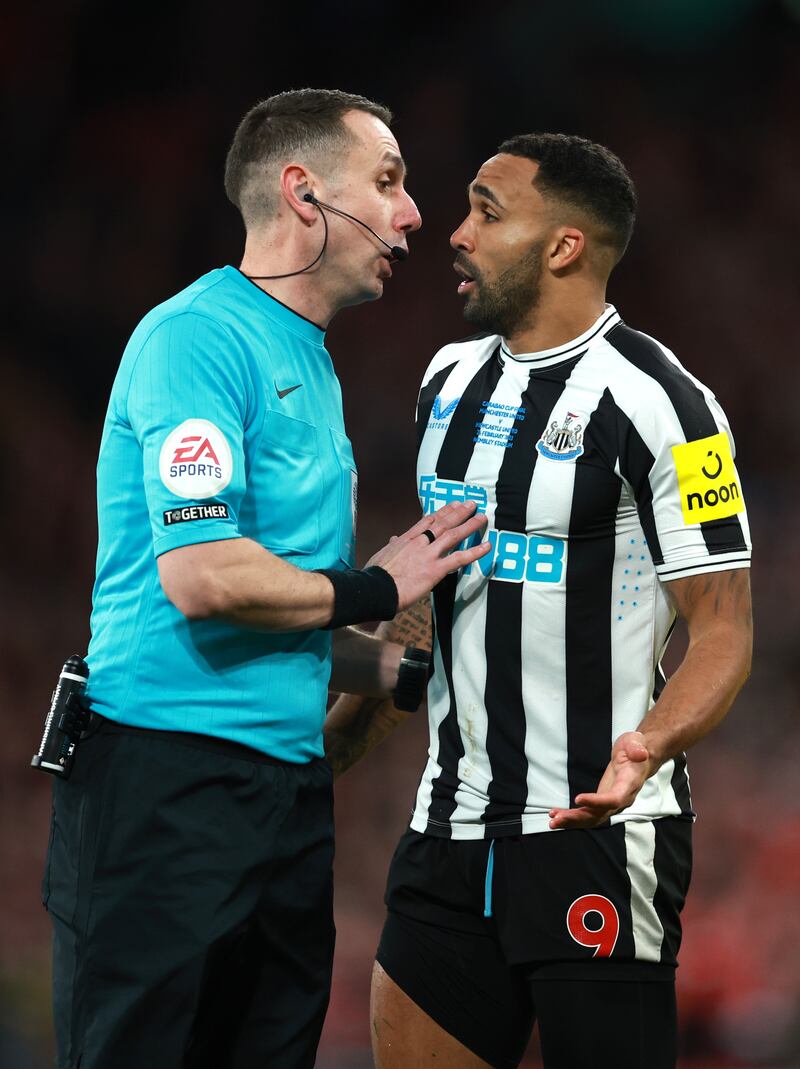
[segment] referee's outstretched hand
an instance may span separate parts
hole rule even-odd
[[[549,811],[551,829],[591,828],[603,823],[632,804],[645,781],[656,770],[650,762],[650,753],[644,743],[644,736],[638,730],[621,734],[612,748],[611,759],[601,779],[596,792],[578,794],[575,799],[576,807],[571,809],[555,808]]]
[[[404,534],[392,537],[389,543],[369,560],[368,566],[377,565],[393,576],[398,592],[398,611],[408,608],[428,593],[448,574],[464,567],[482,557],[492,549],[490,542],[483,542],[469,548],[455,548],[485,527],[487,522],[485,515],[475,514],[475,503],[450,503],[434,513],[425,516]]]

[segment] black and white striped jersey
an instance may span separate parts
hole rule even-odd
[[[434,592],[434,655],[429,689],[430,749],[410,826],[417,831],[460,840],[548,830],[548,810],[573,805],[576,794],[595,790],[609,760],[612,743],[622,732],[635,729],[665,685],[660,663],[675,617],[661,583],[693,574],[750,566],[749,530],[726,417],[711,392],[684,370],[673,354],[655,340],[626,326],[610,305],[587,332],[564,347],[512,357],[499,336],[483,336],[445,346],[436,354],[425,375],[418,402],[418,491],[424,513],[455,500],[473,500],[488,519],[491,554],[440,583]],[[634,805],[611,821],[693,816],[685,758],[668,761],[643,787]]]

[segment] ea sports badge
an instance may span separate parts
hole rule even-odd
[[[712,436],[672,447],[672,453],[677,475],[684,523],[688,525],[731,516],[744,510],[738,474],[735,467],[727,434],[722,432]]]
[[[159,459],[159,468],[161,480],[170,492],[183,499],[201,499],[216,496],[228,485],[232,477],[233,462],[230,446],[220,429],[207,420],[193,418],[185,421],[169,433],[162,446]]]

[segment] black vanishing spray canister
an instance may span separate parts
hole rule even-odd
[[[89,674],[88,664],[78,655],[71,655],[64,665],[51,701],[51,705],[46,718],[43,737],[38,751],[31,760],[31,766],[67,780],[71,771],[77,745],[82,733],[88,725],[90,714],[82,701]]]

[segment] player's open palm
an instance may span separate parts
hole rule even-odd
[[[550,829],[588,828],[597,826],[631,805],[651,772],[650,754],[644,743],[642,734],[637,731],[623,733],[616,741],[612,749],[611,759],[600,781],[596,792],[578,794],[575,799],[575,809],[552,809],[550,813]]]
[[[448,574],[466,566],[483,556],[492,549],[490,543],[485,542],[466,548],[457,548],[486,526],[486,516],[475,514],[475,503],[449,503],[433,514],[424,516],[411,528],[403,534],[392,538],[390,542],[370,559],[367,566],[378,565],[393,576],[398,592],[398,611],[408,608],[429,592]]]

